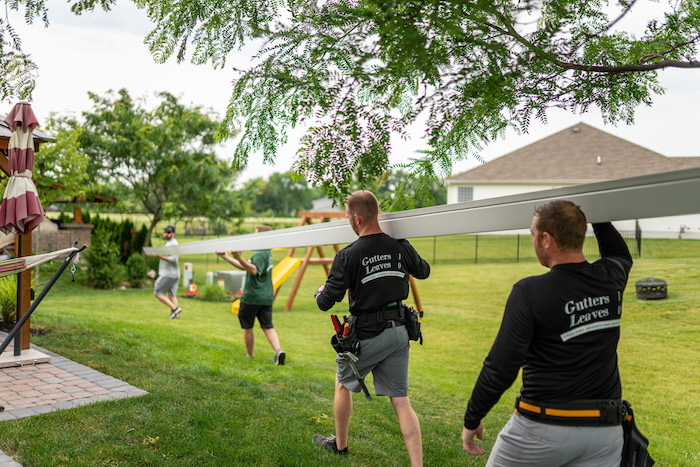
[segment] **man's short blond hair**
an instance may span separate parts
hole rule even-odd
[[[372,220],[377,218],[379,210],[378,206],[378,202],[374,194],[369,191],[361,190],[353,193],[346,198],[346,207],[349,214],[353,215],[358,214],[363,220]]]

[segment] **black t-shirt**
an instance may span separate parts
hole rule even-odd
[[[430,268],[427,262],[421,258],[407,240],[397,240],[383,233],[362,236],[336,254],[325,287],[317,299],[319,308],[325,311],[343,299],[347,290],[349,294],[349,311],[354,315],[377,311],[384,305],[408,298],[409,288],[409,274],[421,280],[429,276]],[[371,334],[378,334],[384,329],[381,323],[374,330],[364,329]],[[360,338],[370,337],[366,335]]]
[[[597,399],[621,398],[621,387],[616,352],[620,331],[622,296],[632,264],[632,259],[626,244],[611,223],[593,224],[602,258],[593,264],[586,262],[555,265],[548,273],[524,279],[515,284],[507,302],[501,327],[475,386],[465,414],[465,427],[475,429],[481,420],[516,379],[519,369],[523,368],[523,384],[520,391],[523,398],[545,402],[562,402]]]

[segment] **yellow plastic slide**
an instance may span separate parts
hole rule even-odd
[[[272,269],[272,277],[273,289],[276,291],[284,282],[299,266],[302,262],[301,258],[285,257]],[[231,312],[238,315],[240,304],[240,300],[236,299],[232,305]]]

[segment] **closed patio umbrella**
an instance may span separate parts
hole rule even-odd
[[[4,120],[11,133],[9,141],[7,155],[10,175],[0,207],[0,232],[17,235],[17,247],[18,255],[22,255],[22,241],[23,235],[30,234],[32,230],[45,220],[45,216],[32,177],[32,172],[34,165],[34,142],[32,133],[38,122],[29,104],[25,102],[18,102]],[[17,320],[20,321],[22,304],[22,273],[17,275]],[[15,340],[15,355],[21,355],[21,334],[17,333]]]
[[[29,104],[25,102],[21,102],[15,105],[4,121],[12,132],[9,142],[8,153],[10,176],[0,207],[0,231],[9,234],[28,234],[46,218],[32,178],[32,172],[34,165],[34,143],[32,133],[38,122]]]

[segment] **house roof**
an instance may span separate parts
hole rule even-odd
[[[700,166],[700,157],[667,157],[583,123],[580,123],[470,170],[447,178],[445,182],[524,183],[562,183],[566,184],[591,182],[658,173]]]
[[[32,133],[33,138],[41,142],[57,142],[57,139],[44,133],[40,131],[35,129]],[[2,119],[0,121],[0,138],[5,138],[10,139],[12,132],[4,121],[5,116],[2,116]]]

